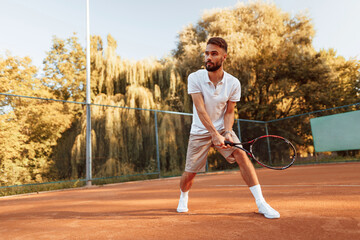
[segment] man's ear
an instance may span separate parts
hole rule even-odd
[[[225,53],[223,57],[225,58],[223,59],[224,61],[227,57],[227,53]]]

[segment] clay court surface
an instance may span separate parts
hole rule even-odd
[[[349,163],[345,164],[332,164],[308,166],[296,166],[284,171],[261,169],[257,170],[265,198],[281,215],[280,219],[270,220],[256,213],[257,209],[250,192],[237,172],[198,175],[189,196],[189,212],[180,214],[176,212],[179,194],[179,177],[173,178],[116,184],[103,186],[0,198],[0,239],[278,239],[342,239],[360,239],[360,163]]]

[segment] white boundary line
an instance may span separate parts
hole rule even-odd
[[[329,184],[325,184],[323,185],[261,185],[261,187],[360,187],[360,185],[339,185]],[[246,185],[212,185],[210,186],[221,187],[249,187]]]

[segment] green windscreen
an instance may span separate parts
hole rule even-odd
[[[360,149],[360,111],[354,111],[345,113],[321,117],[310,119],[311,127],[314,143],[315,151],[318,152],[332,151],[353,150]]]

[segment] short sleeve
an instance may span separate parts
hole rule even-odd
[[[201,88],[199,82],[199,80],[194,73],[193,73],[188,76],[188,94],[197,93],[201,92]]]
[[[233,102],[237,102],[240,101],[241,93],[241,88],[240,81],[237,79],[233,79],[235,80],[233,86],[233,88],[231,94],[229,98],[229,101]]]

